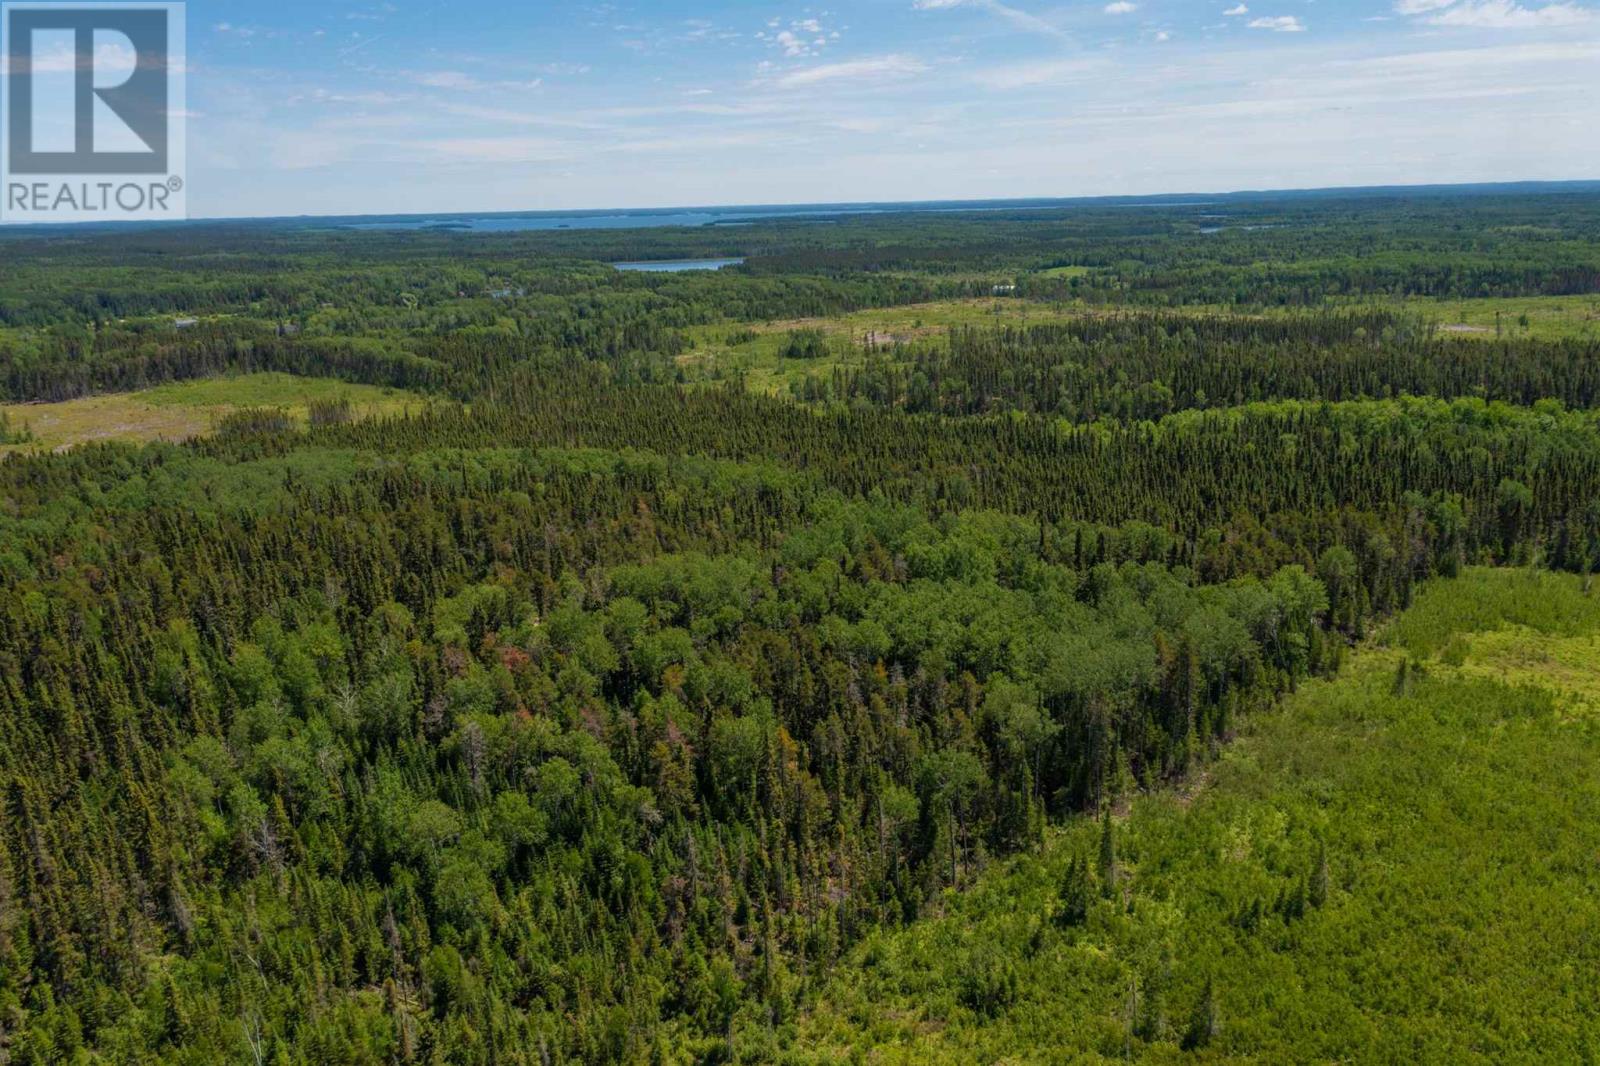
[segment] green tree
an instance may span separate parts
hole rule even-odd
[[[1056,915],[1059,923],[1070,928],[1081,927],[1087,921],[1092,893],[1091,875],[1087,861],[1075,856],[1069,861],[1059,893]]]
[[[1183,1049],[1192,1051],[1206,1049],[1221,1032],[1220,1016],[1213,981],[1208,979],[1200,997],[1196,1004],[1182,1042]]]
[[[1110,807],[1107,804],[1102,813],[1098,851],[1098,865],[1101,893],[1107,899],[1113,898],[1118,889],[1119,873],[1114,824]]]

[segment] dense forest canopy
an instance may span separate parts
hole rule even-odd
[[[1240,729],[1312,678],[1326,677],[1427,582],[1491,564],[1591,574],[1600,566],[1600,339],[1583,317],[1600,297],[1600,194],[1566,190],[1232,198],[1223,203],[861,215],[679,230],[473,234],[265,222],[0,237],[0,399],[18,403],[1,422],[0,678],[0,1063],[486,1063],[770,1061],[791,1054],[825,979],[864,937],[917,923],[1005,856],[1030,853],[1062,826],[1101,825],[1130,797],[1194,779]],[[263,369],[410,390],[426,402],[377,419],[326,402],[302,422],[274,409],[238,410],[193,442],[29,448],[26,406]],[[1439,301],[1560,299],[1578,325],[1549,336],[1516,311],[1475,333],[1453,328]],[[773,390],[707,359],[710,332],[799,370]],[[830,333],[821,324],[928,308],[967,316],[948,328]],[[613,260],[744,256],[744,265],[713,272],[619,273]],[[1113,862],[1063,895],[1085,914]],[[1128,1020],[1129,1049],[1171,1041]],[[987,321],[997,300],[1041,321]]]

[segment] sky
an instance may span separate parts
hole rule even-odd
[[[1369,185],[1600,178],[1600,0],[858,0],[821,7],[775,0],[640,0],[612,3],[541,3],[522,0],[192,0],[187,4],[189,205],[192,217],[454,212],[1112,195]]]

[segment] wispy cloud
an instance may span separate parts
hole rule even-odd
[[[438,71],[412,72],[408,79],[423,87],[468,92],[533,90],[542,86],[542,78],[523,81],[489,81],[459,71],[442,70]]]
[[[1249,23],[1250,28],[1283,33],[1292,33],[1305,32],[1307,28],[1297,16],[1258,17]]]
[[[1070,36],[1062,29],[1049,21],[996,0],[915,0],[914,8],[926,11],[965,8],[987,11],[1022,30],[1063,40],[1071,40]]]
[[[814,86],[825,83],[858,82],[874,82],[913,76],[924,72],[929,68],[922,61],[908,55],[887,55],[876,57],[816,66],[790,72],[777,77],[773,83],[779,88],[790,89]]]
[[[1511,0],[1462,0],[1458,3],[1453,0],[1401,0],[1396,9],[1406,15],[1425,15],[1420,21],[1439,26],[1498,29],[1525,29],[1568,26],[1589,22],[1594,18],[1594,11],[1570,2],[1551,3],[1541,7],[1528,7]]]
[[[998,91],[1013,90],[1041,86],[1057,86],[1082,82],[1103,76],[1112,65],[1110,60],[1100,57],[1087,57],[1052,61],[1007,64],[978,70],[970,74],[970,80],[983,88]]]

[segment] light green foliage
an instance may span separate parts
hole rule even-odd
[[[1044,855],[1019,860],[946,903],[947,914],[868,941],[807,1020],[788,1061],[813,1062],[859,1047],[868,1062],[1074,1061],[1178,1061],[1180,1045],[1220,1061],[1581,1061],[1600,1035],[1592,1008],[1600,983],[1592,936],[1600,909],[1588,887],[1600,841],[1600,718],[1562,715],[1563,699],[1528,674],[1509,686],[1435,658],[1455,638],[1514,625],[1572,640],[1600,635],[1600,598],[1573,577],[1479,570],[1429,586],[1383,637],[1423,660],[1418,678],[1403,697],[1392,694],[1393,653],[1365,651],[1339,680],[1316,682],[1252,728],[1206,775],[1195,796],[1148,795],[1116,826],[1117,854],[1130,902],[1096,900],[1081,923],[1047,921],[1081,893],[1081,856],[1105,830],[1091,821],[1055,834]],[[999,944],[1018,961],[1014,1001],[1003,1010],[975,1010],[962,996],[975,953]],[[1148,1022],[1153,997],[1182,1023],[1153,1040]]]

